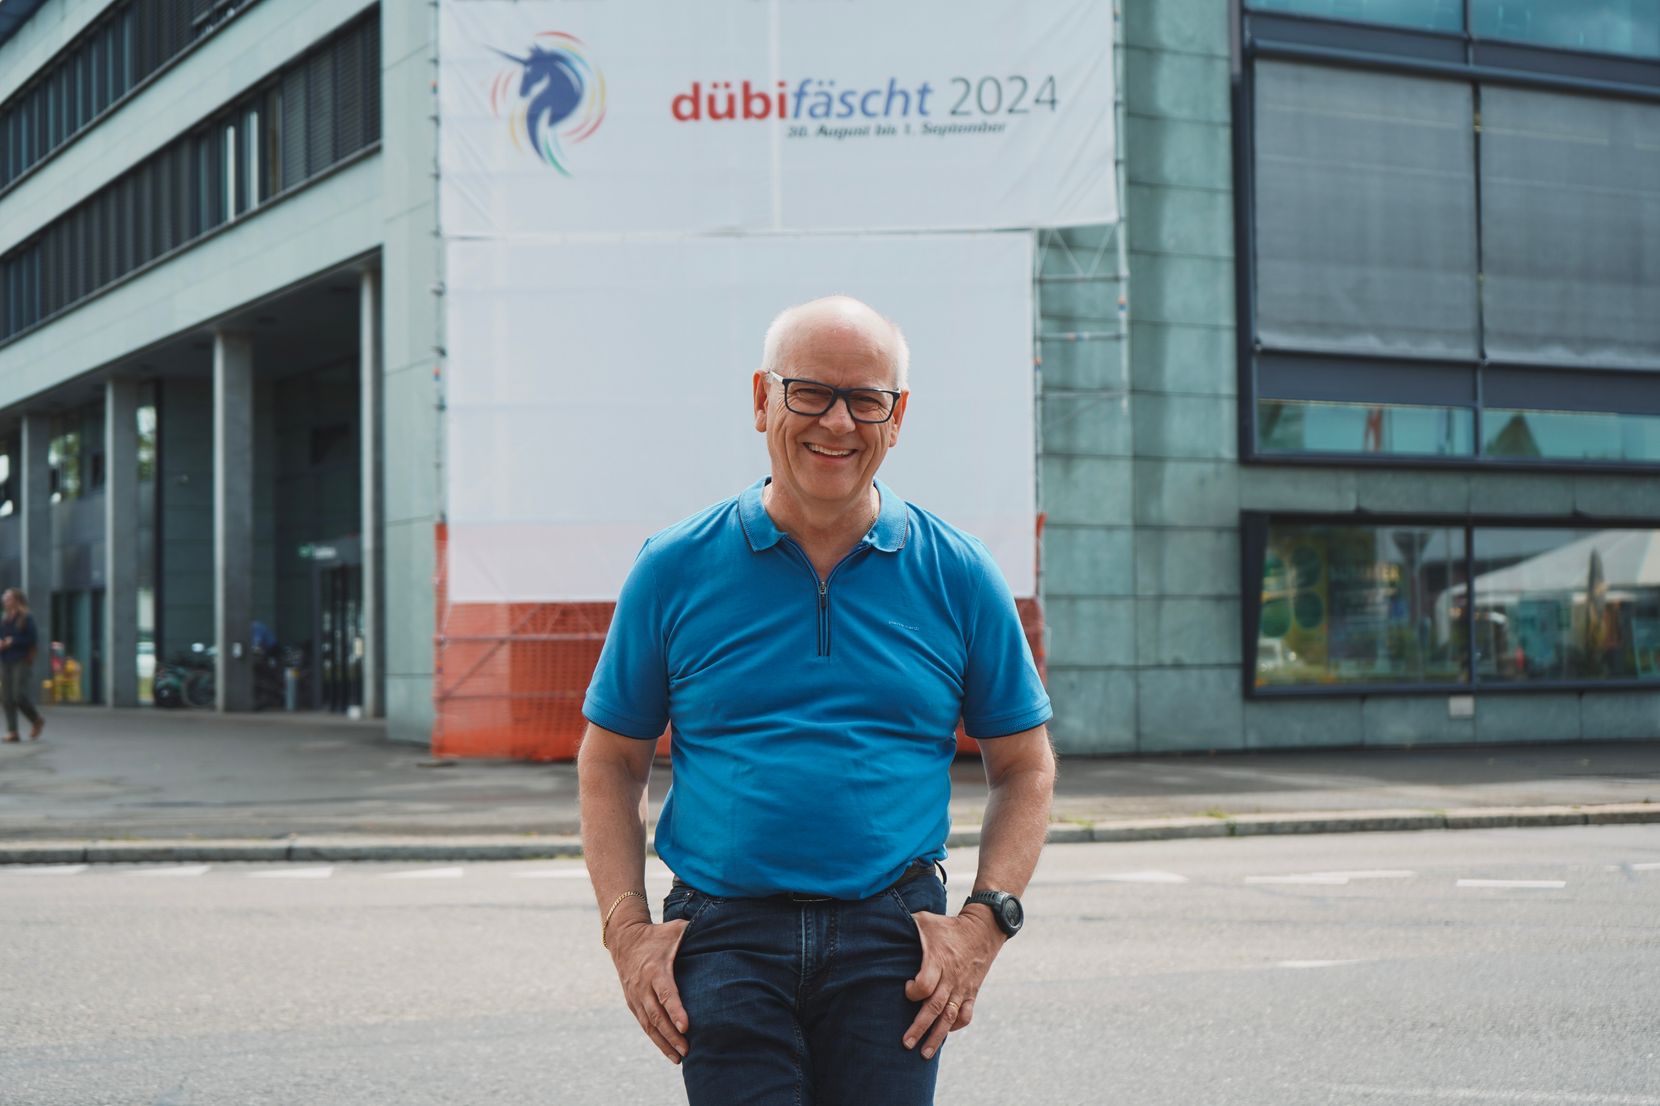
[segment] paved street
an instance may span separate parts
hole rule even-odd
[[[1027,899],[1032,924],[997,963],[972,1028],[953,1037],[943,1056],[941,1103],[1332,1104],[1435,1103],[1660,1106],[1660,927],[1660,826],[1596,827],[1073,845],[1050,848]],[[193,1106],[226,1103],[634,1103],[679,1101],[678,1078],[633,1028],[597,939],[597,917],[579,861],[461,865],[237,865],[48,867],[0,870],[0,1104]],[[972,850],[953,856],[954,900],[973,869]]]

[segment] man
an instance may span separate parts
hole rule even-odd
[[[755,427],[766,435],[771,477],[647,540],[626,583],[583,710],[589,722],[580,753],[583,841],[609,947],[629,1006],[647,1035],[682,1070],[691,1104],[931,1103],[939,1049],[948,1032],[967,1026],[990,963],[1022,921],[1019,902],[1045,837],[1055,766],[1044,723],[1052,716],[1006,584],[983,545],[901,499],[874,478],[906,415],[908,352],[899,329],[860,301],[834,296],[784,311],[769,329],[753,384]],[[949,917],[936,863],[943,858],[957,720],[980,742],[990,786],[973,900]],[[644,894],[642,800],[657,737],[672,721],[674,782],[657,824],[656,850],[678,878],[655,925]]]

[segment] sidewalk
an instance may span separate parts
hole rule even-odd
[[[201,712],[88,708],[56,708],[40,743],[0,746],[0,863],[120,860],[230,860],[487,859],[579,853],[575,765],[490,761],[434,762],[425,747],[389,743],[382,725],[314,715],[221,716]],[[1125,840],[1195,836],[1660,821],[1660,742],[1627,743],[1249,753],[1062,760],[1050,841]],[[954,768],[953,845],[975,844],[986,791],[979,762],[961,759]],[[668,765],[661,761],[650,786],[654,813],[668,785]]]

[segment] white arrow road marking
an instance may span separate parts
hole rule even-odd
[[[1508,879],[1458,879],[1456,885],[1461,888],[1510,888],[1533,889],[1560,889],[1566,886],[1566,880],[1530,880]]]
[[[1405,1088],[1336,1084],[1327,1084],[1328,1089],[1345,1093],[1377,1096],[1393,1100],[1409,1097],[1456,1101],[1507,1103],[1535,1103],[1547,1106],[1660,1106],[1660,1096],[1540,1091],[1527,1091],[1473,1088]]]
[[[298,879],[326,879],[331,877],[334,870],[333,866],[304,868],[285,868],[247,873],[249,878]]]
[[[1243,879],[1246,884],[1294,884],[1339,885],[1347,884],[1349,880],[1347,876],[1339,874],[1322,874],[1285,875],[1273,876],[1248,876]]]
[[[129,871],[124,874],[131,876],[152,877],[195,877],[203,875],[211,868],[209,864],[155,868],[148,868]]]
[[[44,876],[77,874],[86,870],[88,866],[84,864],[65,864],[61,865],[35,865],[1,868],[0,873],[15,875]]]
[[[443,867],[441,868],[431,868],[385,874],[384,878],[399,879],[435,879],[460,878],[465,870],[461,867]]]
[[[1089,878],[1086,882],[1117,882],[1163,884],[1180,884],[1188,882],[1188,878],[1179,874],[1165,871],[1150,870],[1105,874]]]
[[[1278,962],[1277,967],[1295,969],[1323,968],[1365,962],[1360,959],[1341,959],[1337,960],[1290,960]]]

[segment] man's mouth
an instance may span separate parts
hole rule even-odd
[[[854,450],[836,450],[816,445],[812,443],[804,443],[808,450],[817,454],[833,458],[840,458],[850,456]]]

